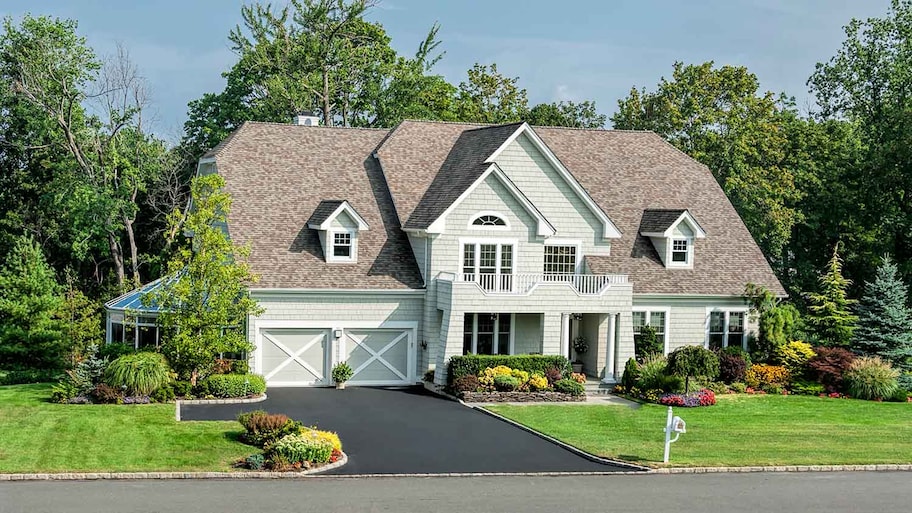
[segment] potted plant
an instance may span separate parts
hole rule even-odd
[[[571,365],[574,373],[581,373],[583,368],[583,363],[579,358],[589,350],[589,344],[585,337],[580,335],[574,338],[572,343],[574,351],[576,355],[576,360]]]
[[[331,374],[337,389],[345,389],[345,382],[351,378],[353,374],[352,368],[345,362],[342,362],[333,367]]]

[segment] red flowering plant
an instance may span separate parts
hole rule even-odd
[[[659,404],[669,406],[692,407],[707,406],[716,405],[716,399],[715,394],[712,390],[706,389],[702,389],[696,393],[680,394],[665,394],[660,397]]]

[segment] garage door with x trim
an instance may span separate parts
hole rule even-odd
[[[372,385],[409,384],[412,380],[410,374],[410,353],[412,329],[390,329],[350,328],[343,330],[342,351],[341,357],[352,367],[354,373],[349,383],[353,384]]]
[[[260,331],[261,357],[261,371],[269,385],[290,386],[323,385],[329,384],[327,377],[327,369],[330,351],[330,329],[298,328],[265,328]]]

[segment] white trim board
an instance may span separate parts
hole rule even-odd
[[[332,229],[331,223],[341,212],[345,211],[358,225],[357,229],[360,231],[369,231],[369,224],[360,216],[354,208],[347,200],[343,200],[341,204],[319,225],[312,224],[308,224],[308,228],[319,230],[328,230]]]

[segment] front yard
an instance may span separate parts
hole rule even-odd
[[[687,422],[687,431],[671,448],[671,466],[726,466],[912,463],[912,405],[905,403],[884,403],[846,399],[763,395],[721,395],[716,406],[697,408],[675,408],[675,413]],[[661,465],[667,407],[645,403],[638,409],[616,406],[573,405],[547,406],[488,406],[490,410],[591,453],[651,466]]]
[[[50,384],[0,386],[0,473],[86,471],[228,471],[233,462],[257,451],[253,448],[236,440],[242,431],[238,422],[175,422],[173,404],[132,405],[70,405],[49,403]]]

